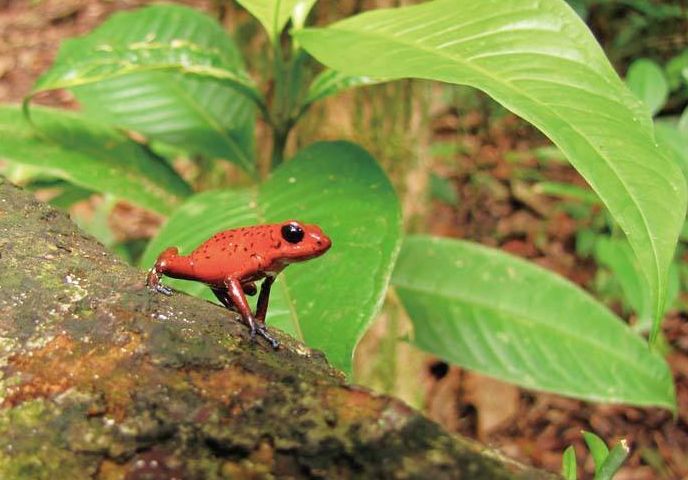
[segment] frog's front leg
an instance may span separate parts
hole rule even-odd
[[[273,276],[266,276],[261,286],[260,292],[257,304],[256,313],[256,319],[261,325],[265,325],[265,321],[269,299],[271,287],[276,277]]]
[[[243,291],[241,283],[237,279],[231,278],[225,279],[226,292],[228,299],[241,315],[243,319],[249,326],[252,339],[258,333],[271,343],[273,348],[277,349],[280,343],[268,333],[267,329],[263,323],[256,325],[256,319],[251,311]],[[261,296],[263,291],[261,287]]]
[[[178,256],[178,249],[175,247],[168,248],[159,255],[154,266],[149,270],[146,281],[146,286],[166,295],[172,295],[172,290],[161,283],[161,276],[167,272],[168,264],[172,258]]]

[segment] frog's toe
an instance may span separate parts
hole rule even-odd
[[[277,340],[269,334],[266,327],[258,327],[258,331],[260,335],[266,339],[271,345],[274,349],[278,349],[278,348],[280,344],[278,340]]]
[[[158,292],[168,296],[172,296],[173,295],[173,291],[172,289],[161,284],[157,284],[156,286],[155,284],[155,290]]]

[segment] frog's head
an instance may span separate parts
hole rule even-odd
[[[281,239],[280,251],[280,255],[285,263],[291,263],[303,261],[317,257],[323,254],[331,247],[332,243],[329,237],[315,224],[307,224],[294,220],[290,220],[276,226],[279,228],[279,235]]]

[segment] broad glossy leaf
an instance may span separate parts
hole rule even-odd
[[[91,190],[64,182],[68,184],[64,186],[59,194],[49,200],[49,203],[57,208],[66,209],[79,202],[86,200],[95,193]]]
[[[647,286],[644,278],[630,247],[625,239],[597,235],[595,240],[594,251],[594,257],[598,265],[608,268],[612,275],[611,281],[621,287],[621,299],[611,296],[615,301],[622,300],[624,305],[629,307],[635,314],[633,329],[637,332],[647,333],[652,324],[651,311]],[[673,307],[680,290],[680,281],[679,272],[675,262],[670,265],[668,278],[667,299],[665,311]]]
[[[631,64],[628,70],[626,78],[626,82],[631,91],[644,103],[653,115],[657,113],[663,107],[667,100],[669,91],[667,81],[661,67],[654,62],[648,59],[638,59]]]
[[[252,15],[256,17],[263,26],[271,39],[277,38],[293,15],[295,19],[295,23],[302,25],[305,18],[312,7],[317,0],[238,0],[236,1],[249,11]]]
[[[306,342],[309,346],[323,350],[333,364],[347,372],[351,372],[351,358],[354,347],[380,306],[399,246],[401,222],[398,201],[389,181],[371,156],[359,147],[345,142],[312,144],[275,171],[267,181],[259,187],[243,190],[227,190],[202,193],[193,197],[172,215],[144,254],[142,265],[147,267],[153,264],[157,255],[167,246],[179,246],[182,253],[187,253],[213,234],[221,230],[254,224],[278,222],[290,219],[319,224],[332,239],[334,245],[324,256],[304,263],[291,265],[278,276],[272,291],[267,320],[270,325],[277,327]],[[170,281],[170,285],[195,293],[208,291],[207,287],[191,284],[191,291],[182,285],[190,282]]]
[[[673,91],[688,83],[688,78],[685,73],[688,72],[688,47],[680,53],[668,61],[665,67],[665,72],[670,90]]]
[[[588,0],[566,0],[571,7],[584,21],[588,19],[589,13],[589,4]]]
[[[59,88],[72,88],[88,114],[103,121],[137,131],[153,139],[211,157],[227,159],[253,172],[253,127],[255,119],[254,103],[263,101],[246,73],[239,53],[232,40],[214,20],[189,8],[171,5],[160,5],[115,15],[87,36],[66,41],[62,46],[53,67],[39,79],[32,93]]]
[[[655,405],[675,409],[672,376],[664,359],[650,350],[640,337],[618,318],[584,291],[561,277],[525,261],[496,250],[463,241],[416,236],[405,240],[391,281],[414,324],[414,341],[420,348],[467,368],[522,386],[600,402],[620,402],[638,405]]]
[[[600,236],[596,240],[594,249],[595,259],[598,264],[607,267],[612,273],[615,279],[621,287],[626,304],[630,306],[637,316],[637,321],[646,330],[651,324],[651,306],[649,302],[648,289],[644,278],[637,266],[637,262],[628,243],[625,239]]]
[[[54,179],[51,181],[34,181],[24,186],[27,190],[36,191],[43,189],[48,189],[57,190],[57,194],[49,200],[50,204],[58,208],[67,209],[77,203],[85,200],[91,197],[95,192],[89,189],[84,188],[64,180]]]
[[[163,214],[168,213],[192,191],[169,165],[114,129],[86,120],[82,116],[59,110],[43,108],[34,108],[32,117],[37,125],[37,130],[29,124],[18,107],[1,107],[0,112],[0,157],[12,162],[39,167],[46,173],[69,181],[84,188],[106,193]]]
[[[5,168],[0,169],[1,172],[14,183],[20,185],[25,189],[34,192],[46,191],[54,193],[47,202],[58,208],[67,209],[76,203],[86,200],[97,192],[84,188],[64,180],[48,175],[39,167],[37,167],[8,162],[9,170],[18,169],[22,170],[35,171],[24,178],[17,179],[7,174]]]
[[[688,107],[686,107],[679,118],[677,125],[678,130],[683,134],[687,136],[688,136]],[[687,71],[688,73],[688,68]]]
[[[305,103],[310,104],[336,94],[344,90],[360,86],[370,85],[382,82],[385,80],[371,78],[366,76],[351,76],[332,70],[325,70],[314,79],[307,93]]]
[[[677,168],[655,144],[651,120],[647,110],[624,85],[616,74],[584,23],[562,0],[515,0],[436,0],[413,6],[368,12],[320,29],[305,29],[295,33],[300,44],[328,67],[349,75],[365,75],[390,79],[412,77],[469,85],[484,91],[506,107],[538,127],[556,144],[597,193],[628,237],[650,286],[654,321],[653,334],[657,332],[665,298],[667,271],[685,213],[686,185]]]
[[[686,179],[688,179],[688,132],[682,132],[676,123],[664,120],[658,120],[655,124],[655,130],[657,139],[660,145],[664,150],[674,161],[681,169]]]
[[[550,182],[547,181],[536,184],[534,189],[536,193],[561,197],[576,200],[584,204],[593,205],[600,203],[599,199],[596,194],[588,189],[569,183],[557,182]]]
[[[298,0],[292,9],[291,20],[292,18],[292,29],[300,29],[304,27],[306,20],[317,0]]]

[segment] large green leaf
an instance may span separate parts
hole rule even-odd
[[[325,70],[315,78],[309,87],[304,104],[309,105],[315,102],[336,94],[347,89],[362,86],[371,85],[385,81],[381,79],[377,79],[365,76],[349,76],[333,70]]]
[[[684,135],[688,135],[688,107],[686,107],[683,111],[678,120],[677,127]],[[688,81],[688,69],[686,69],[686,73],[687,79]]]
[[[647,59],[638,59],[631,64],[628,70],[626,78],[626,82],[631,91],[646,105],[652,115],[660,111],[666,102],[669,93],[669,89],[665,75],[661,67],[651,60]]]
[[[685,182],[678,169],[655,144],[650,116],[647,110],[622,83],[585,25],[562,0],[516,0],[434,0],[420,5],[365,13],[320,29],[305,29],[295,33],[301,45],[327,66],[346,74],[389,78],[415,77],[473,86],[486,92],[502,104],[539,128],[559,147],[595,190],[628,237],[650,286],[654,320],[653,337],[657,333],[665,296],[667,272],[685,214],[686,196]]]
[[[688,48],[684,48],[680,53],[669,60],[665,66],[665,73],[669,88],[672,92],[678,89],[683,85],[688,83]]]
[[[44,172],[69,181],[84,188],[111,194],[146,208],[165,214],[169,213],[183,198],[191,193],[189,186],[171,169],[169,165],[114,129],[86,120],[76,114],[52,109],[34,108],[33,116],[37,129],[28,124],[18,107],[1,107],[0,112],[0,157],[16,163],[39,167]]]
[[[292,16],[295,16],[299,25],[303,25],[305,18],[312,7],[317,0],[236,0],[245,8],[260,21],[271,39],[275,39],[282,31]]]
[[[658,120],[655,124],[655,130],[657,139],[660,145],[682,170],[686,179],[688,179],[688,132],[683,132],[675,122],[664,120]]]
[[[306,342],[310,346],[323,350],[337,367],[350,373],[352,350],[380,306],[399,246],[401,220],[397,198],[388,180],[373,158],[358,146],[342,142],[312,144],[275,171],[267,182],[256,188],[207,192],[194,196],[175,212],[149,246],[141,262],[147,267],[153,264],[157,255],[167,246],[177,246],[186,254],[213,234],[225,229],[254,224],[278,222],[293,218],[320,225],[333,240],[333,248],[322,257],[300,264],[291,265],[279,276],[273,288],[267,320],[270,325],[275,326]],[[169,281],[170,285],[196,294],[208,288],[184,281]]]
[[[214,20],[189,8],[171,5],[162,5],[114,15],[100,27],[84,37],[67,41],[63,44],[53,67],[37,81],[32,93],[59,88],[71,88],[89,115],[109,123],[138,131],[151,138],[180,147],[190,152],[233,161],[248,171],[253,171],[253,129],[255,118],[254,103],[262,103],[261,96],[244,70],[243,62],[233,41]]]
[[[463,241],[418,236],[409,238],[404,243],[391,281],[414,324],[414,341],[419,347],[464,367],[527,387],[597,401],[661,406],[674,409],[675,402],[672,376],[664,359],[653,351],[624,323],[584,291],[561,277],[525,261],[499,251]]]
[[[621,238],[613,238],[605,236],[599,236],[596,240],[594,250],[595,259],[597,264],[606,267],[612,272],[614,280],[620,285],[625,301],[637,315],[636,321],[645,331],[651,324],[651,309],[649,304],[648,291],[645,280],[637,266],[637,262],[627,241]]]
[[[604,275],[599,275],[602,271],[598,271],[597,291],[604,296],[610,296],[615,301],[619,300],[618,296],[620,293],[623,306],[628,306],[635,314],[633,329],[637,332],[646,333],[652,325],[651,308],[649,301],[649,292],[644,277],[637,264],[637,260],[625,239],[597,235],[595,240],[594,251],[594,257],[597,264],[608,268],[612,276],[606,280]],[[673,307],[680,290],[680,282],[679,273],[676,263],[672,263],[669,269],[667,295],[665,311]],[[618,285],[621,291],[617,293],[613,288]],[[607,290],[612,290],[606,295]]]

